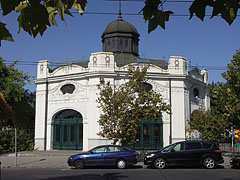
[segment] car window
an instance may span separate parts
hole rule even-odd
[[[117,147],[113,146],[109,146],[108,148],[108,152],[119,152],[121,150]]]
[[[94,153],[100,153],[105,152],[105,147],[98,147],[100,148],[96,148],[91,151]]]
[[[185,144],[185,150],[189,150],[202,149],[201,143],[197,142],[188,142],[186,143]]]
[[[169,152],[172,148],[174,145],[170,145],[166,147],[161,150],[163,152]]]
[[[212,144],[210,143],[202,143],[203,150],[204,149],[210,149],[212,146]]]
[[[177,145],[173,147],[173,151],[178,152],[176,151],[180,151],[184,148],[182,148],[182,144],[180,142],[179,144],[175,144]]]

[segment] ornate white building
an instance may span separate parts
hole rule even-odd
[[[84,62],[73,63],[69,65],[60,66],[55,69],[51,70],[48,60],[39,61],[37,68],[36,91],[36,108],[35,131],[35,148],[41,150],[65,149],[74,150],[87,150],[97,145],[113,143],[111,140],[100,138],[97,134],[100,130],[98,122],[101,111],[97,102],[99,78],[101,77],[110,82],[112,86],[118,86],[125,82],[125,75],[129,64],[142,67],[147,64],[149,67],[147,75],[149,80],[148,82],[151,88],[155,91],[162,94],[164,101],[171,105],[172,109],[172,115],[164,114],[162,120],[151,121],[143,120],[139,132],[139,137],[140,141],[135,143],[131,148],[138,149],[158,149],[171,143],[185,139],[191,112],[198,108],[208,109],[210,105],[208,71],[203,68],[200,73],[198,69],[189,70],[188,63],[185,58],[177,56],[171,56],[168,62],[161,60],[144,59],[139,57],[138,52],[139,35],[135,27],[129,23],[123,20],[120,14],[117,20],[110,23],[102,34],[103,52],[92,53],[88,61]]]

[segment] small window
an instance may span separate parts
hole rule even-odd
[[[120,51],[124,50],[123,49],[123,39],[120,39]]]
[[[199,90],[196,88],[194,88],[193,91],[193,95],[195,98],[199,98]]]
[[[94,153],[101,153],[105,152],[105,146],[103,147],[96,148],[91,151]]]
[[[196,142],[189,142],[191,143],[186,143],[185,146],[185,150],[191,150],[202,149],[201,144],[202,143]]]
[[[170,145],[168,146],[163,149],[162,148],[162,152],[170,152],[171,148],[172,150],[173,145]]]
[[[72,84],[67,84],[63,86],[62,85],[61,89],[60,89],[63,95],[69,93],[67,94],[72,94],[74,92],[75,88],[76,87]]]
[[[125,39],[124,48],[125,51],[128,51],[129,50],[128,45],[128,39]]]
[[[178,144],[173,148],[174,152],[177,152],[182,150],[182,144],[178,143],[180,144]]]
[[[210,149],[212,146],[212,144],[208,143],[202,143],[203,149]]]
[[[108,152],[119,152],[120,151],[118,147],[113,146],[109,146],[108,148]]]
[[[115,39],[112,39],[112,50],[115,51],[116,50],[115,43]]]
[[[111,49],[111,42],[109,38],[107,41],[107,51],[110,51]]]

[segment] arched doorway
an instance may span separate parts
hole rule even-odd
[[[81,114],[74,110],[69,109],[58,112],[53,119],[54,122],[53,125],[53,149],[62,150],[82,150],[83,148],[83,119]]]

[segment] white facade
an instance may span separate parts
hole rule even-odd
[[[118,67],[114,59],[113,53],[109,52],[100,52],[96,53],[92,53],[89,59],[88,65],[84,67],[76,64],[61,66],[51,72],[49,69],[49,64],[47,60],[38,61],[37,78],[35,81],[36,87],[36,108],[35,131],[35,149],[44,150],[53,150],[53,143],[54,129],[53,127],[55,115],[65,109],[71,109],[77,111],[82,115],[83,133],[83,151],[88,150],[93,147],[99,145],[112,143],[112,141],[99,137],[97,134],[100,130],[97,120],[98,121],[101,111],[96,101],[98,94],[98,90],[99,78],[101,77],[110,82],[112,86],[118,86],[125,82],[125,76],[128,65]],[[163,68],[153,64],[148,63],[149,67],[147,75],[150,83],[155,91],[162,94],[164,101],[172,105],[172,115],[163,114],[163,146],[169,145],[170,126],[171,121],[172,139],[173,143],[181,140],[185,140],[186,130],[188,127],[188,121],[193,110],[201,108],[205,109],[209,109],[210,104],[209,93],[208,72],[205,68],[199,73],[195,71],[188,71],[188,65],[187,60],[182,57],[175,56],[171,56],[168,62],[168,68]],[[60,88],[68,84],[74,85],[75,88],[72,94],[67,93],[63,94]],[[140,62],[136,63],[132,63],[132,65],[141,67],[147,65],[143,63]]]

